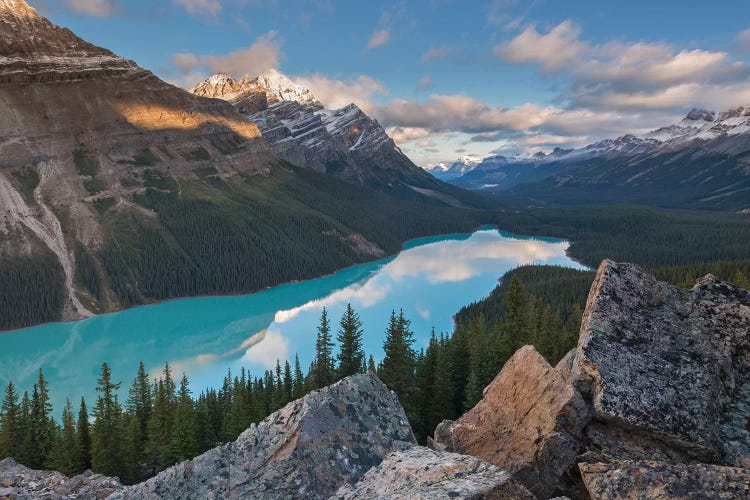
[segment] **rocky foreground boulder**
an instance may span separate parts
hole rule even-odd
[[[485,390],[483,401],[455,422],[445,421],[436,429],[433,446],[439,449],[475,455],[507,471],[542,499],[563,493],[574,498],[700,498],[711,489],[733,499],[734,491],[747,492],[750,439],[750,292],[710,276],[700,280],[692,290],[683,290],[658,281],[635,265],[602,262],[587,302],[577,349],[552,369],[530,346],[522,348],[508,361],[496,379]],[[694,477],[674,488],[668,485],[681,474]],[[632,465],[646,460],[658,461],[658,465]],[[636,474],[627,485],[616,482]]]
[[[380,465],[371,469],[355,486],[347,485],[341,488],[333,498],[345,500],[353,500],[367,498],[389,499],[402,498],[432,500],[442,498],[489,498],[497,500],[532,500],[536,498],[525,488],[500,469],[475,457],[431,450],[418,446],[389,454]]]
[[[179,499],[194,498],[328,498],[346,483],[354,483],[391,452],[415,445],[415,440],[406,416],[396,396],[372,373],[350,377],[289,404],[241,434],[236,441],[209,451],[190,461],[184,462],[164,471],[148,481],[126,489],[114,498],[136,499],[143,498]]]
[[[189,461],[181,463],[138,485],[124,487],[115,479],[88,472],[70,479],[57,472],[33,471],[8,459],[0,462],[0,499],[42,498],[51,499],[166,499],[299,498],[310,499],[334,497],[342,498],[464,498],[525,499],[534,497],[525,488],[500,469],[477,458],[436,451],[417,446],[405,414],[395,395],[372,372],[349,377],[291,403],[245,431],[236,441],[213,449]]]

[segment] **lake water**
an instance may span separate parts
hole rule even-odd
[[[334,332],[346,304],[350,302],[363,319],[365,351],[380,360],[385,329],[391,310],[402,308],[412,323],[417,349],[426,346],[433,326],[437,332],[452,332],[452,315],[463,306],[486,296],[496,285],[499,278],[510,269],[529,263],[548,264],[577,268],[583,267],[566,256],[567,242],[551,239],[521,237],[484,227],[474,233],[424,238],[408,242],[397,256],[376,262],[355,266],[323,278],[280,286],[250,295],[181,299],[99,316],[76,322],[48,324],[0,335],[0,389],[11,379],[21,391],[31,390],[40,366],[49,380],[56,415],[68,397],[77,405],[83,394],[91,407],[96,397],[95,386],[102,361],[111,365],[114,381],[122,381],[121,398],[125,397],[140,360],[155,375],[168,360],[178,376],[187,372],[194,394],[209,386],[218,387],[229,368],[236,374],[243,365],[255,376],[276,365],[276,359],[293,361],[296,352],[305,371],[313,357],[316,329],[322,307],[328,308]]]

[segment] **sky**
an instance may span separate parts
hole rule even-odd
[[[335,108],[353,102],[379,121],[414,162],[426,167],[465,156],[480,158],[493,154],[514,154],[581,146],[606,137],[641,133],[676,122],[695,106],[719,111],[750,104],[750,3],[746,0],[693,1],[617,0],[405,0],[388,2],[317,0],[27,0],[54,23],[69,28],[87,40],[133,60],[165,80],[188,89],[213,73],[224,72],[238,78],[274,68],[311,89],[326,107]]]

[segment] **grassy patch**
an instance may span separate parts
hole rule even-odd
[[[134,156],[134,162],[136,166],[144,166],[148,167],[153,166],[161,161],[157,156],[152,153],[150,149],[146,148],[137,152]]]
[[[98,164],[89,151],[83,145],[79,145],[73,152],[73,159],[79,175],[94,177],[98,172]]]
[[[104,214],[106,212],[116,204],[115,198],[111,197],[103,198],[94,201],[93,206],[100,214]]]
[[[204,147],[200,147],[196,149],[189,152],[185,155],[185,159],[192,161],[206,161],[210,159],[210,154]]]
[[[25,201],[29,204],[34,204],[35,201],[33,192],[39,184],[40,180],[38,173],[33,167],[27,167],[15,172],[14,175],[18,189]]]
[[[84,179],[83,184],[86,190],[91,194],[95,194],[100,192],[104,190],[105,188],[104,184],[101,181],[94,177],[95,178]]]

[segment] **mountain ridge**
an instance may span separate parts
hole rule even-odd
[[[490,191],[498,196],[529,200],[533,202],[588,203],[616,201],[679,208],[700,208],[739,211],[749,208],[745,195],[750,188],[750,107],[742,106],[720,113],[694,108],[677,124],[659,128],[641,136],[628,134],[612,139],[605,139],[577,149],[567,150],[558,148],[547,154],[542,152],[514,157],[495,155],[486,158],[474,168],[460,177],[446,180],[461,187]]]

